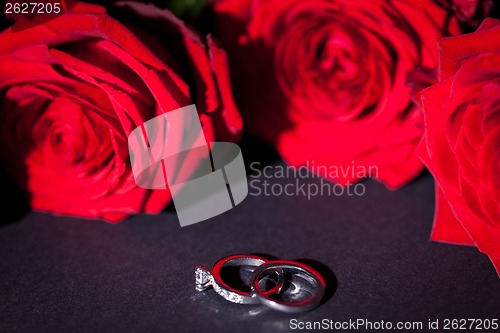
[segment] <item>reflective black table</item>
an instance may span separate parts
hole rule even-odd
[[[268,332],[288,331],[313,321],[344,322],[362,320],[373,323],[392,322],[422,323],[424,329],[437,319],[443,328],[445,319],[500,317],[500,280],[487,257],[474,248],[442,244],[429,241],[434,209],[433,179],[425,174],[401,190],[390,191],[376,181],[363,181],[364,195],[317,195],[309,198],[303,195],[255,195],[264,180],[276,188],[297,180],[290,178],[267,177],[253,173],[248,179],[255,181],[247,198],[234,209],[209,220],[181,228],[174,210],[170,209],[157,216],[145,215],[135,216],[117,225],[33,212],[0,227],[0,331],[7,332]],[[299,259],[323,272],[329,286],[323,304],[312,312],[296,315],[275,312],[260,305],[237,305],[224,300],[212,291],[197,293],[194,288],[194,270],[197,265],[211,265],[220,258],[235,253],[251,253],[281,259]],[[262,161],[273,169],[286,166],[280,160]],[[318,177],[299,180],[306,184],[322,184]],[[246,163],[255,160],[255,154],[245,153]]]

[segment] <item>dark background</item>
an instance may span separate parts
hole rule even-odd
[[[398,191],[390,191],[376,181],[363,181],[367,193],[363,196],[317,196],[310,199],[302,196],[248,196],[237,208],[211,219],[182,229],[172,208],[157,216],[145,215],[135,216],[117,225],[33,212],[22,214],[24,204],[19,205],[19,221],[14,216],[0,228],[0,332],[6,332],[109,332],[129,331],[146,332],[272,332],[289,331],[289,319],[294,318],[305,321],[328,319],[339,321],[366,319],[373,321],[422,321],[426,326],[429,319],[460,318],[499,318],[500,300],[500,281],[487,257],[474,248],[436,243],[428,240],[432,225],[434,202],[433,182],[430,175],[424,174],[413,183]],[[312,312],[300,315],[279,313],[260,306],[234,304],[224,300],[212,290],[202,293],[194,291],[194,268],[198,265],[212,266],[219,258],[236,253],[252,253],[285,259],[303,259],[323,273],[329,286],[324,304]],[[247,140],[243,145],[243,153],[246,163],[257,160],[274,165],[285,165],[266,146]],[[272,184],[285,184],[296,179],[267,179]],[[319,178],[300,179],[304,183],[321,183]]]

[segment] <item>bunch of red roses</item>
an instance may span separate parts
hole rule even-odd
[[[207,140],[239,140],[244,121],[246,130],[271,143],[287,163],[297,167],[309,164],[343,167],[377,167],[377,179],[393,189],[401,187],[416,177],[426,165],[435,178],[437,203],[432,240],[474,245],[489,256],[496,268],[500,271],[500,21],[484,18],[492,8],[493,1],[429,0],[216,0],[209,2],[215,38],[201,36],[168,11],[151,5],[128,1],[113,3],[108,12],[101,6],[79,1],[68,7],[64,15],[36,24],[38,18],[17,16],[13,25],[0,33],[0,121],[2,140],[1,152],[6,166],[27,190],[33,209],[117,222],[131,214],[142,212],[157,213],[171,200],[169,191],[148,190],[137,187],[132,176],[126,137],[135,128],[153,117],[189,104],[196,104]],[[347,186],[359,180],[352,176],[323,174],[331,180]],[[479,25],[475,32],[464,35],[464,28]],[[31,24],[29,29],[20,29],[28,20]]]

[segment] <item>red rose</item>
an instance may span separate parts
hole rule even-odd
[[[214,8],[218,16],[220,38],[228,53],[234,76],[235,95],[249,130],[275,145],[284,160],[293,166],[306,165],[321,175],[344,185],[370,175],[385,183],[390,188],[400,187],[421,172],[423,166],[414,152],[423,132],[421,115],[411,100],[412,90],[407,83],[416,70],[431,71],[437,66],[436,39],[447,33],[459,33],[457,21],[448,20],[447,11],[428,0],[330,0],[270,0],[266,1],[226,0],[217,2]],[[379,170],[367,175],[363,170]]]
[[[435,0],[446,7],[451,9],[459,20],[464,23],[470,27],[476,27],[484,18],[488,16],[493,6],[493,0]]]
[[[128,215],[140,212],[159,213],[171,199],[168,190],[148,190],[137,187],[132,174],[126,137],[135,128],[157,115],[194,103],[197,107],[207,141],[215,141],[215,131],[221,140],[234,140],[240,133],[242,122],[232,100],[224,53],[209,40],[207,47],[203,40],[169,12],[139,3],[122,3],[113,11],[113,17],[106,14],[103,7],[80,2],[70,12],[42,25],[15,33],[9,28],[0,34],[0,124],[3,138],[2,157],[10,171],[26,188],[29,193],[32,207],[37,210],[117,222]]]
[[[419,147],[419,154],[435,178],[437,202],[431,239],[451,243],[474,245],[489,256],[500,276],[500,20],[486,19],[476,32],[452,38],[444,38],[439,41],[440,51],[440,83],[422,91],[422,101],[425,113],[425,135]]]

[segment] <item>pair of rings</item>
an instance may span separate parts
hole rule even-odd
[[[256,255],[238,254],[223,258],[216,262],[211,271],[204,266],[197,266],[195,271],[196,291],[203,291],[211,287],[223,298],[234,303],[243,304],[263,304],[275,310],[291,313],[297,313],[312,310],[318,306],[325,293],[326,285],[324,278],[313,268],[300,262],[285,260],[270,260]],[[228,280],[227,272],[233,271],[233,282]],[[234,274],[235,269],[240,271],[236,280]],[[249,278],[245,280],[243,276],[246,271]],[[234,281],[240,281],[239,286],[235,285]]]

